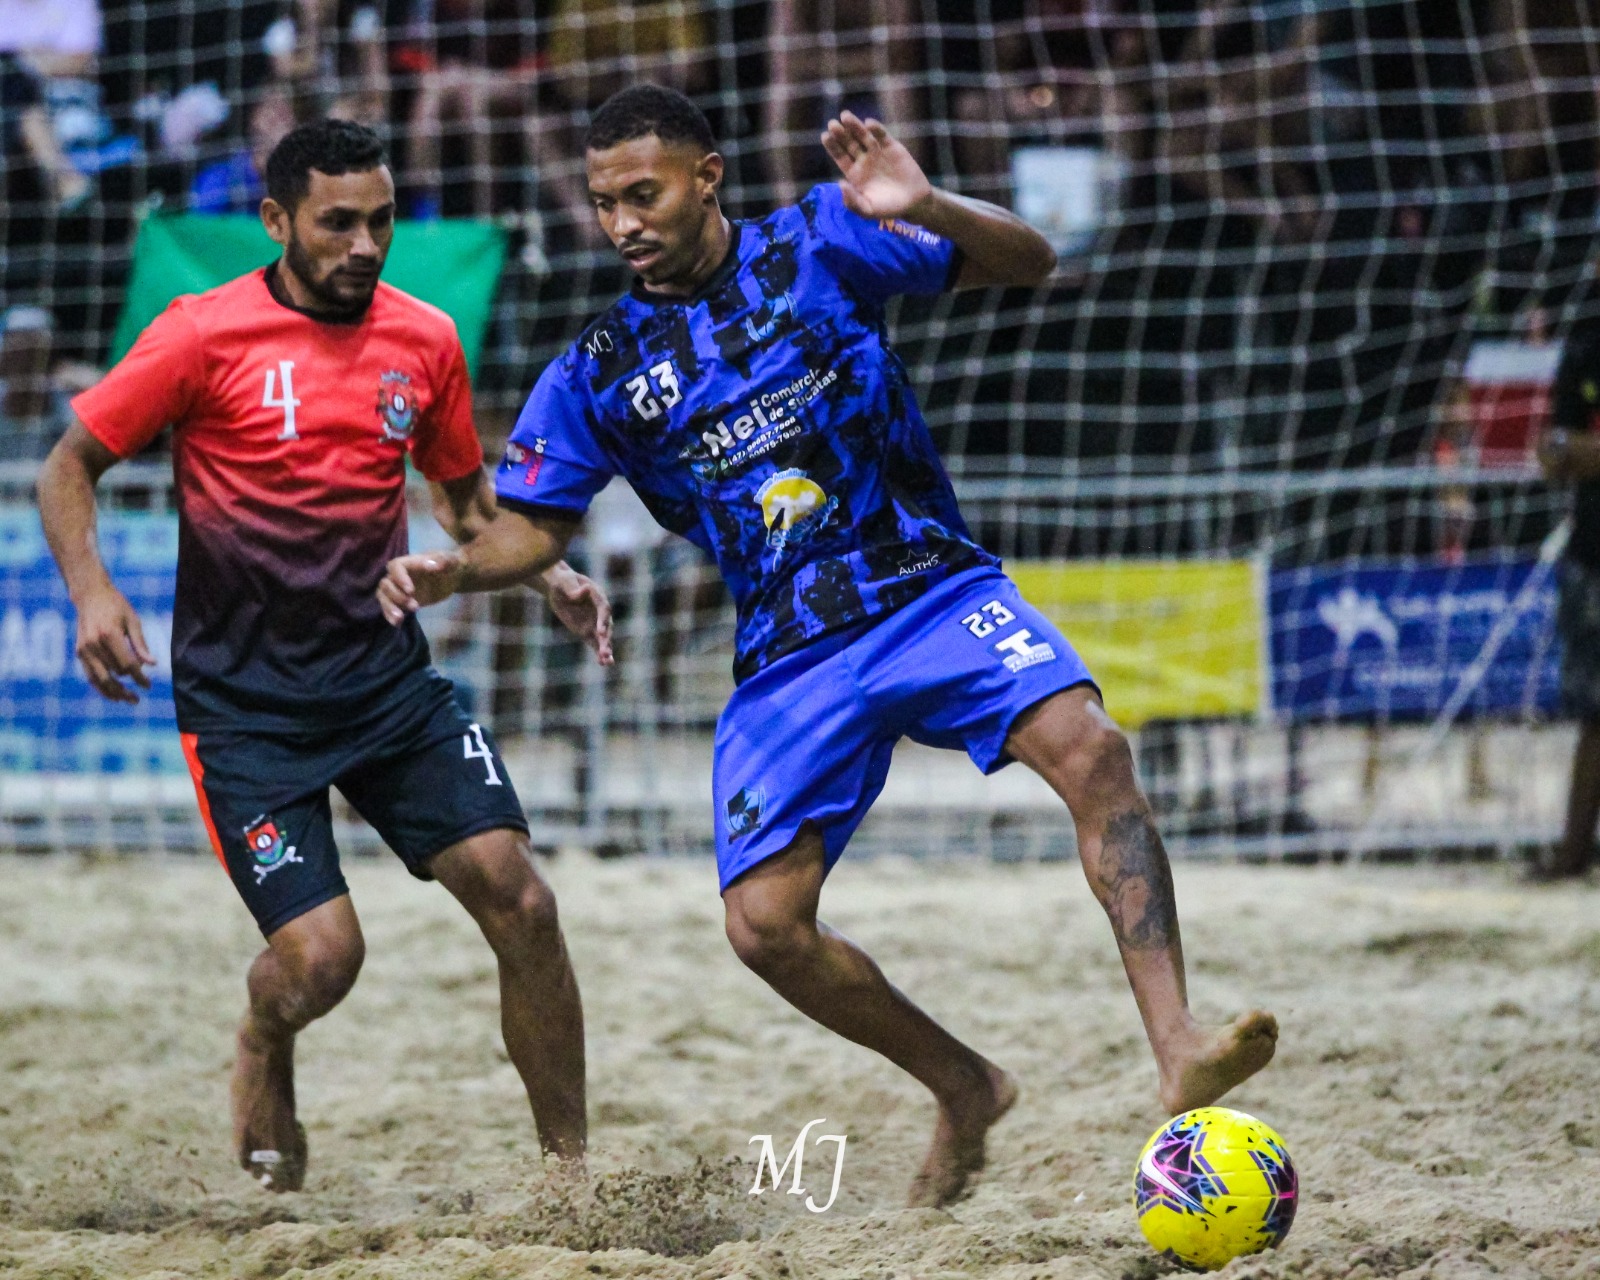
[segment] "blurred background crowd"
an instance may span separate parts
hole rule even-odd
[[[156,209],[248,214],[259,204],[263,156],[294,123],[330,112],[372,124],[389,139],[404,218],[494,218],[511,232],[512,248],[478,382],[491,436],[547,360],[624,281],[584,203],[580,142],[588,113],[622,83],[645,78],[682,88],[704,106],[725,145],[730,213],[755,216],[830,175],[816,133],[842,106],[885,119],[942,185],[1005,203],[1049,224],[1064,258],[1059,279],[1040,296],[955,298],[900,326],[905,352],[923,372],[932,422],[956,470],[1215,468],[1311,469],[1408,462],[1462,446],[1451,410],[1474,336],[1557,337],[1585,307],[1596,232],[1600,5],[1580,0],[500,0],[0,0],[0,420],[0,453],[26,459],[48,448],[70,392],[104,364],[139,221]]]

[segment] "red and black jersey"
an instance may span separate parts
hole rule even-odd
[[[457,480],[481,466],[464,355],[451,318],[437,309],[381,283],[366,314],[348,324],[321,320],[276,300],[266,278],[267,267],[200,295],[179,298],[147,328],[123,360],[96,386],[75,399],[72,406],[88,430],[119,457],[131,457],[171,423],[180,530],[172,657],[177,716],[181,728],[317,729],[362,718],[428,671],[429,649],[414,617],[395,629],[384,622],[373,594],[388,560],[407,551],[406,455],[430,481]]]

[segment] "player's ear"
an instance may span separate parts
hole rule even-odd
[[[714,201],[724,178],[725,164],[722,156],[714,151],[708,153],[697,163],[695,175],[702,201],[708,203]]]
[[[262,224],[272,240],[280,246],[287,246],[292,238],[292,215],[272,197],[264,197],[261,203],[259,213]]]

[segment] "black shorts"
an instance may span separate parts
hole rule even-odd
[[[355,726],[287,735],[224,730],[182,734],[184,750],[213,847],[264,935],[347,891],[332,833],[329,787],[336,787],[418,878],[432,879],[427,862],[446,848],[476,834],[501,828],[527,832],[527,820],[491,735],[459,709],[448,681],[436,676],[419,691],[385,707]]]

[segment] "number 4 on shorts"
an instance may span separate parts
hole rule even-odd
[[[487,772],[485,786],[502,786],[502,781],[496,769],[492,753],[485,740],[481,726],[477,723],[471,723],[467,733],[463,735],[464,759],[480,759],[484,761]]]

